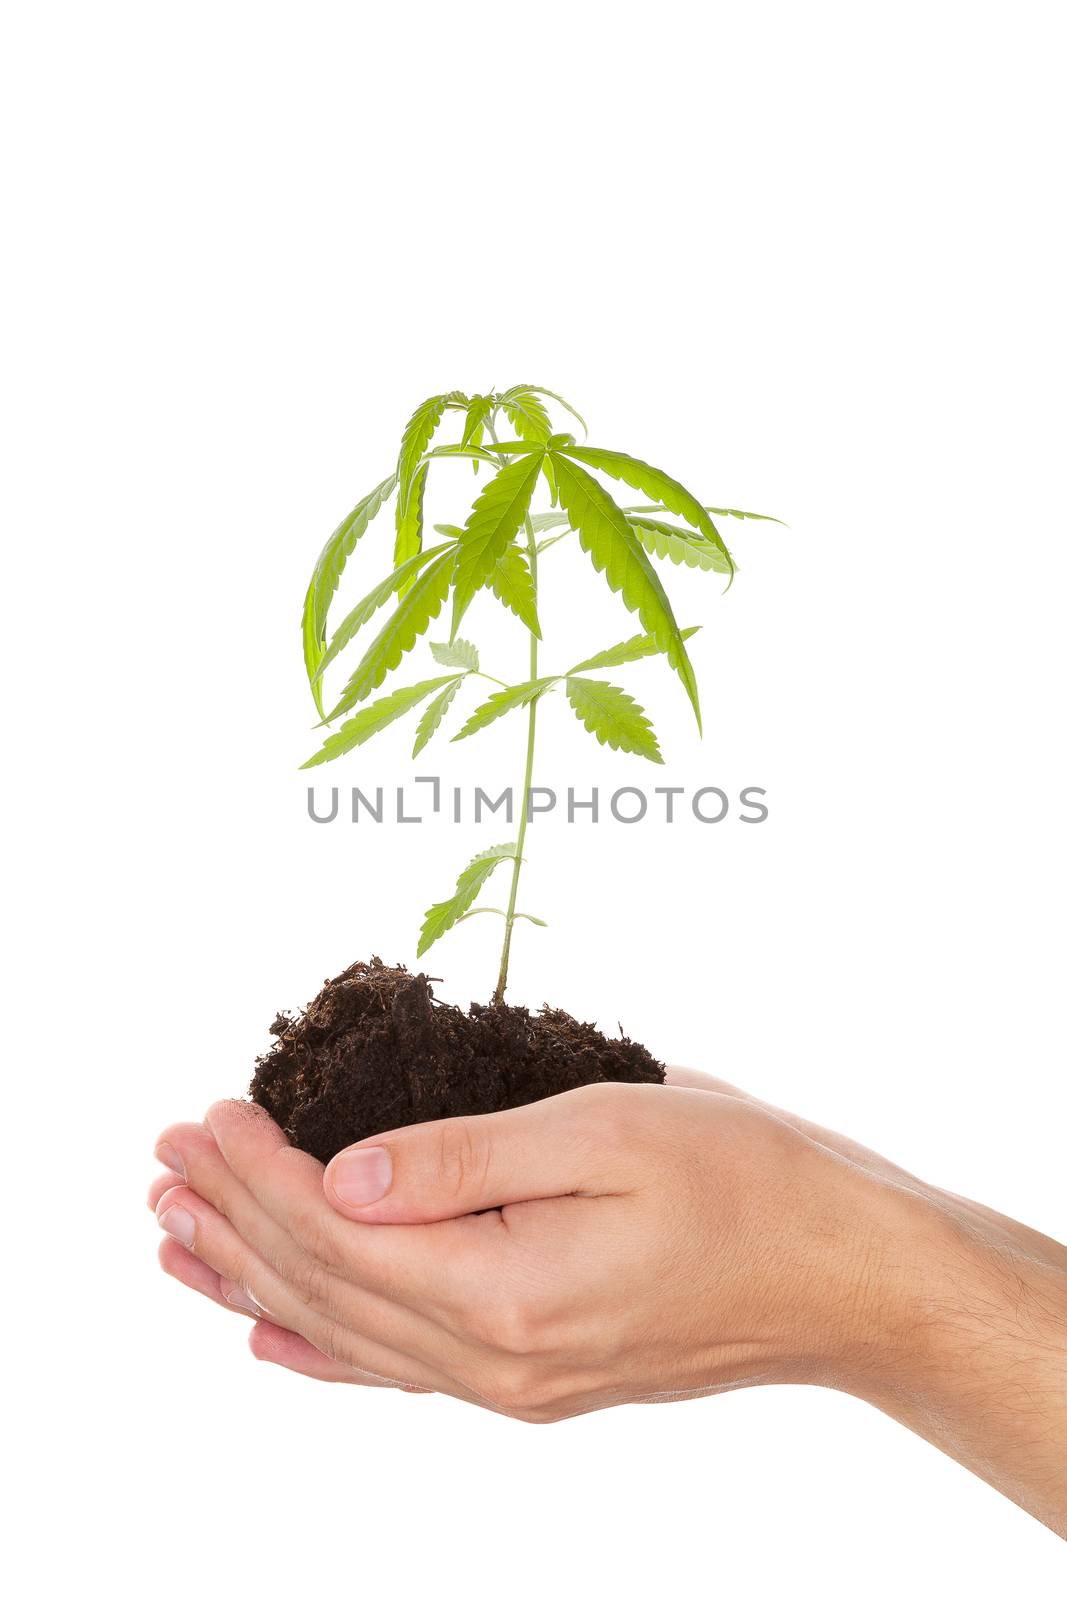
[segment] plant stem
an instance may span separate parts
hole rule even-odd
[[[493,1003],[497,1005],[502,1003],[506,985],[511,943],[527,824],[535,748],[537,699],[533,698],[529,703],[526,755],[520,806],[520,817],[509,899],[507,908],[501,962]],[[535,598],[537,593],[536,546],[531,522],[528,516],[526,522],[529,563]],[[537,676],[538,650],[537,636],[531,631],[529,677],[532,682]]]
[[[529,703],[525,764],[521,795],[519,824],[505,924],[504,936],[499,973],[493,997],[493,1005],[502,1005],[507,981],[511,944],[527,824],[535,748],[537,698]],[[535,602],[537,597],[537,547],[531,519],[528,514],[525,521],[529,567]],[[537,677],[538,659],[538,636],[530,630],[529,677],[531,682]],[[498,442],[491,419],[487,419],[487,427],[494,443]]]

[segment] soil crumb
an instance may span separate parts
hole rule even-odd
[[[356,963],[329,981],[299,1016],[280,1014],[270,1028],[276,1042],[258,1061],[249,1094],[283,1129],[292,1143],[325,1162],[345,1146],[389,1129],[428,1120],[508,1109],[587,1084],[602,1082],[663,1083],[664,1069],[643,1046],[625,1037],[612,1039],[548,1005],[532,1016],[524,1007],[472,1005],[469,1012],[435,1000],[429,978],[373,959]]]

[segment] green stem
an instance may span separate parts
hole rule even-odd
[[[525,764],[520,803],[520,815],[509,897],[505,917],[505,927],[499,974],[493,997],[493,1005],[502,1005],[507,981],[512,936],[516,913],[518,889],[527,827],[535,748],[537,702],[535,697],[529,704]],[[536,605],[537,589],[537,547],[531,520],[528,514],[525,523],[530,574]],[[538,640],[536,634],[530,631],[529,675],[530,681],[536,680],[538,663]],[[487,422],[487,428],[495,444],[498,440],[490,417]]]

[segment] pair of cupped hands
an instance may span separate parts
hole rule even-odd
[[[870,1151],[698,1073],[675,1069],[666,1086],[594,1085],[502,1113],[421,1124],[374,1137],[339,1153],[327,1166],[291,1146],[267,1113],[244,1101],[221,1101],[200,1122],[175,1123],[162,1134],[155,1153],[167,1170],[152,1183],[149,1200],[166,1235],[159,1253],[164,1271],[225,1309],[254,1318],[249,1345],[256,1357],[325,1381],[442,1392],[528,1421],[548,1421],[624,1402],[673,1400],[761,1382],[816,1382],[855,1389],[886,1364],[908,1335],[910,1265],[927,1220],[929,1190]]]

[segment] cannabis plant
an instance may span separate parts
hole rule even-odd
[[[453,737],[465,740],[511,712],[526,709],[525,758],[516,838],[478,853],[459,875],[453,895],[429,908],[420,932],[419,957],[452,926],[481,911],[504,917],[503,947],[494,1001],[504,995],[514,923],[520,918],[545,925],[517,907],[533,770],[538,705],[559,684],[579,721],[602,744],[661,763],[658,741],[644,710],[624,690],[595,674],[648,656],[663,655],[680,680],[700,728],[698,687],[685,642],[697,630],[680,628],[652,558],[734,579],[734,561],[712,517],[771,519],[731,509],[707,506],[667,472],[631,455],[576,442],[573,432],[555,432],[545,400],[557,402],[589,434],[582,417],[560,396],[529,384],[500,393],[435,395],[417,407],[403,433],[396,468],[363,498],[330,536],[314,568],[303,611],[304,660],[321,727],[343,720],[305,767],[337,759],[426,701],[414,737],[413,757],[427,747],[466,684],[487,681],[498,686],[467,717]],[[562,672],[544,673],[539,660],[538,598],[542,557],[572,535],[644,631],[582,659]],[[529,673],[523,682],[508,685],[482,671],[478,649],[459,632],[472,598],[485,587],[514,614],[529,635]],[[394,566],[341,621],[327,643],[328,613],[343,570],[358,541],[395,492]],[[462,526],[437,523],[440,542],[425,546],[423,516],[428,476],[461,460],[487,476]],[[434,661],[444,671],[365,703],[438,617],[451,594],[450,637],[429,645]],[[323,675],[377,612],[396,601],[327,714]],[[512,862],[506,909],[473,905],[494,870],[503,860]],[[603,474],[646,496],[646,503],[621,507],[593,473]],[[458,441],[434,444],[439,427],[451,412],[462,420]],[[534,496],[543,485],[548,508],[534,511]],[[499,438],[501,418],[511,425],[515,437]]]

